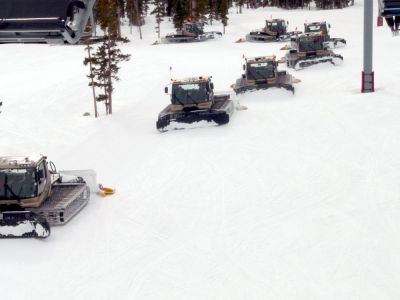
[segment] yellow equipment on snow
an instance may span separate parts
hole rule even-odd
[[[99,184],[99,187],[100,191],[98,191],[98,194],[104,197],[109,195],[113,195],[115,193],[115,189],[107,187],[105,187],[101,184]]]

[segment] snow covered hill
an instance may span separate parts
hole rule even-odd
[[[392,37],[388,28],[375,28],[374,68],[376,75],[376,93],[361,95],[363,1],[358,0],[353,7],[335,11],[283,10],[272,8],[245,11],[240,16],[232,9],[226,34],[222,39],[203,43],[150,46],[156,39],[152,17],[147,17],[143,41],[126,29],[131,42],[122,48],[133,57],[121,67],[121,80],[116,87],[113,116],[83,117],[84,112],[92,112],[91,92],[85,76],[89,71],[82,63],[85,54],[83,46],[0,45],[0,99],[3,103],[0,119],[0,155],[46,154],[61,169],[96,169],[98,182],[117,188],[117,194],[108,198],[93,196],[87,208],[64,227],[54,228],[48,240],[0,240],[0,286],[2,299],[136,299],[141,300],[238,299],[399,299],[400,241],[400,103],[398,51],[399,40]],[[169,81],[169,66],[173,67],[173,77],[212,75],[216,91],[227,91],[242,72],[243,56],[272,55],[283,56],[282,43],[233,43],[252,29],[260,28],[270,16],[290,20],[289,29],[302,29],[304,22],[327,20],[332,26],[331,35],[347,39],[347,47],[335,51],[344,56],[344,65],[337,67],[327,64],[290,72],[303,81],[296,85],[295,96],[284,90],[259,91],[240,96],[239,101],[249,109],[237,112],[227,126],[159,133],[155,128],[157,115],[169,102],[162,89]],[[171,23],[162,23],[163,34],[173,31]],[[222,31],[221,24],[213,24],[212,29]]]

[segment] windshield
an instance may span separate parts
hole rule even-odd
[[[35,171],[32,167],[27,169],[4,169],[0,170],[0,200],[22,199],[31,198],[37,196],[37,186],[35,178]]]
[[[307,52],[314,51],[323,50],[323,42],[320,36],[311,36],[307,37],[302,37],[299,42],[299,51],[302,52]]]
[[[280,22],[272,21],[274,22],[268,21],[266,21],[266,25],[267,29],[271,31],[272,32],[280,32],[280,33],[285,31],[286,25],[284,22]]]
[[[309,32],[320,32],[322,31],[327,32],[327,29],[325,24],[315,25],[317,24],[310,24],[306,26],[306,33]]]
[[[185,105],[188,104],[198,104],[204,102],[209,102],[208,93],[208,82],[202,82],[200,83],[174,84],[172,88],[172,103],[175,104]]]
[[[249,63],[247,67],[247,79],[250,80],[259,80],[264,79],[271,78],[275,76],[274,71],[274,66],[272,61],[268,62],[256,63]]]
[[[204,24],[200,23],[189,23],[191,24],[186,24],[186,27],[187,31],[198,34],[202,34],[204,30],[203,31]]]

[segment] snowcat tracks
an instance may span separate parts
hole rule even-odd
[[[46,219],[51,226],[62,225],[66,223],[82,209],[88,203],[90,196],[90,192],[86,183],[78,183],[76,184],[58,184],[53,186],[51,195],[42,206],[36,209],[31,210],[35,212]]]
[[[229,124],[230,118],[234,111],[234,107],[233,102],[229,100],[229,96],[226,96],[219,99],[217,98],[211,109],[207,110],[197,110],[174,112],[171,111],[169,106],[160,113],[156,126],[160,132],[164,132],[169,130],[168,127],[171,123],[192,124],[198,122],[205,121],[209,123],[214,123],[218,125]]]
[[[40,216],[33,212],[29,211],[10,211],[6,212],[0,212],[0,238],[47,238],[50,234],[50,226],[46,219]]]

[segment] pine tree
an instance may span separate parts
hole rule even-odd
[[[353,3],[355,1],[349,0],[315,0],[316,6],[318,8],[323,9],[342,8],[346,7]]]
[[[84,61],[84,65],[89,65],[90,70],[90,74],[86,76],[90,79],[89,87],[90,85],[92,88],[93,97],[94,103],[94,110],[95,118],[99,117],[98,116],[97,102],[96,95],[96,86],[98,86],[95,80],[96,74],[95,76],[96,69],[92,66],[97,63],[97,58],[92,56],[91,52],[93,49],[93,47],[91,47],[89,41],[86,48],[85,46],[85,50],[87,50],[88,54]]]
[[[130,55],[122,53],[117,44],[117,41],[126,42],[128,41],[122,38],[118,38],[115,31],[113,35],[105,36],[102,45],[100,45],[92,56],[84,58],[84,65],[91,65],[91,73],[87,76],[91,79],[90,86],[100,89],[100,93],[95,97],[95,101],[104,102],[106,109],[106,114],[112,114],[112,94],[114,89],[113,85],[113,81],[117,81],[120,79],[117,75],[120,68],[119,63],[123,61],[127,61],[130,59]]]
[[[174,13],[173,18],[173,22],[176,28],[182,28],[182,25],[185,20],[187,20],[190,15],[189,12],[189,1],[187,0],[173,0],[173,11]]]
[[[163,20],[163,18],[166,14],[166,4],[165,0],[153,0],[154,8],[151,14],[154,14],[156,19],[156,23],[157,23],[156,29],[158,36],[159,39],[160,37],[160,25]]]
[[[166,0],[167,5],[166,6],[166,14],[168,17],[172,17],[173,13],[173,0]]]
[[[141,13],[139,8],[140,6],[138,2],[140,1],[138,0],[127,0],[126,3],[126,9],[127,15],[131,29],[132,29],[132,26],[138,26],[140,35],[140,39],[142,39],[141,26],[142,25],[141,18]]]
[[[120,25],[121,9],[121,4],[123,7],[123,2],[120,0],[99,0],[96,9],[97,19],[99,23],[102,30],[106,31],[106,29],[113,28],[119,38],[121,35]]]
[[[87,48],[88,52],[88,57],[85,57],[84,64],[90,66],[90,73],[89,77],[91,81],[89,85],[94,88],[93,93],[96,102],[104,102],[106,109],[106,114],[112,114],[112,94],[114,89],[113,82],[119,80],[118,74],[120,62],[129,60],[131,55],[123,54],[119,48],[117,42],[127,43],[128,39],[120,37],[119,20],[114,13],[118,10],[118,5],[117,0],[100,0],[99,5],[101,13],[100,25],[106,33],[104,37],[103,42],[97,49],[95,53],[91,56],[91,48],[89,44]],[[95,92],[95,88],[100,89],[100,93],[96,97]]]
[[[228,1],[229,0],[219,0],[218,3],[218,12],[219,18],[220,18],[223,25],[223,32],[225,35],[225,28],[228,24],[229,3]]]
[[[241,14],[242,13],[242,9],[245,3],[245,0],[235,0],[235,4],[237,8],[238,6],[239,10],[238,12]]]
[[[196,20],[202,21],[206,21],[207,17],[206,17],[208,10],[208,0],[197,0],[196,3],[196,4],[193,10],[192,15]]]
[[[218,11],[218,0],[208,0],[208,18],[211,25],[212,25],[213,21],[214,20],[218,19],[219,16]]]
[[[132,30],[132,26],[137,26],[139,31],[140,37],[141,40],[142,38],[142,34],[141,27],[144,23],[144,17],[147,13],[149,0],[125,0],[126,2],[126,13]]]

